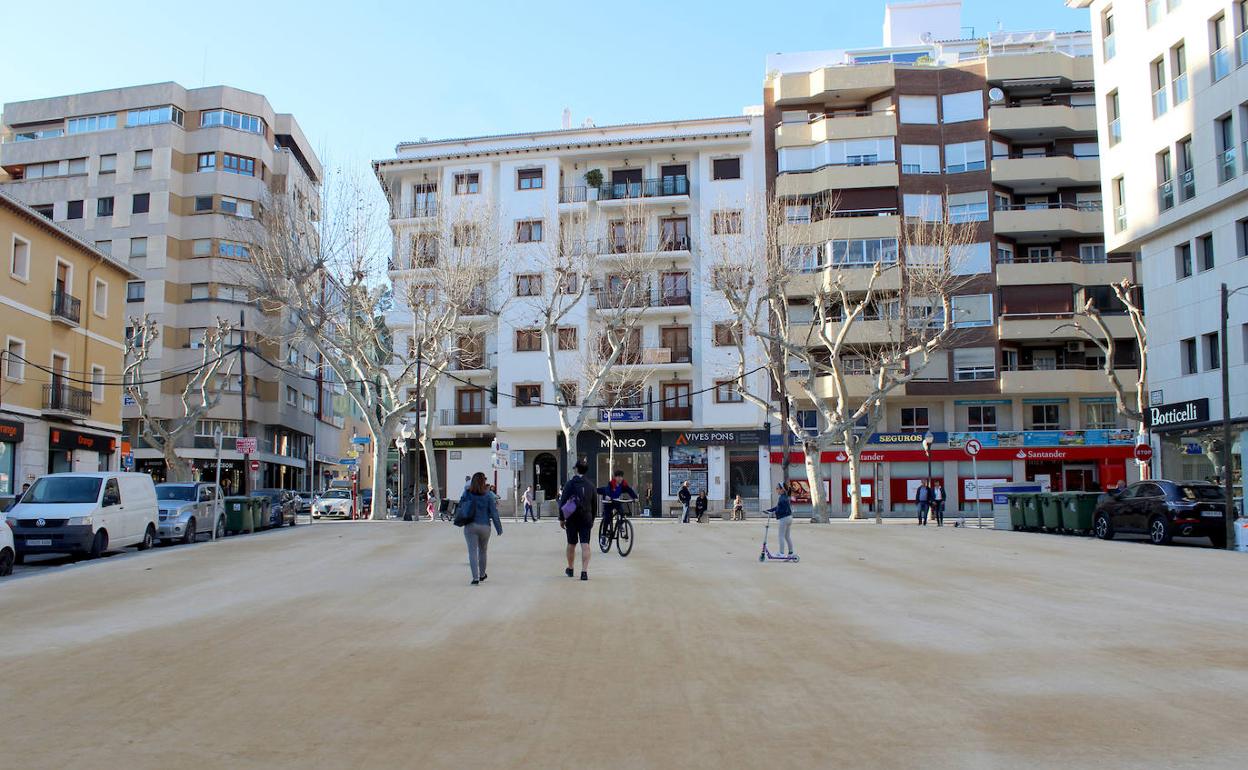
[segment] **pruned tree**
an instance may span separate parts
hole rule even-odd
[[[230,323],[218,318],[215,326],[206,328],[202,342],[200,366],[187,373],[186,382],[179,397],[178,413],[168,418],[155,418],[145,374],[145,366],[151,355],[152,345],[159,339],[159,324],[146,313],[142,318],[130,318],[131,334],[127,340],[123,378],[124,391],[134,402],[139,412],[139,432],[147,443],[161,452],[169,481],[189,481],[193,479],[193,469],[190,460],[177,455],[176,449],[181,438],[218,404],[226,390],[225,384],[230,378],[235,357],[226,355],[232,328]],[[224,365],[224,375],[218,379],[218,374]]]
[[[840,254],[834,245],[840,213],[834,204],[828,204],[812,218],[826,223],[816,243],[792,220],[787,201],[774,199],[754,208],[748,237],[714,241],[715,288],[722,292],[740,330],[736,374],[738,391],[798,438],[803,450],[815,521],[827,521],[829,508],[817,467],[822,452],[842,445],[847,457],[852,519],[862,517],[860,458],[863,447],[883,419],[887,399],[914,378],[952,343],[956,326],[952,297],[966,282],[962,267],[975,234],[975,222],[953,222],[947,210],[941,216],[907,219],[901,225],[896,252],[883,246],[877,254]],[[746,373],[755,362],[768,370],[774,395],[751,389]],[[799,400],[819,414],[818,428],[812,430],[800,422]],[[747,353],[747,341],[757,339],[752,356]]]

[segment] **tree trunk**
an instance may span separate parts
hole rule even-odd
[[[812,506],[812,522],[825,523],[829,520],[830,514],[828,503],[825,498],[819,474],[818,466],[820,453],[818,447],[805,447],[805,463],[810,490],[810,494]]]
[[[373,479],[372,484],[373,498],[370,520],[386,520],[388,513],[386,502],[387,476],[388,465],[387,458],[391,437],[395,435],[402,415],[396,412],[380,424],[374,425],[371,420],[369,425],[373,446]]]
[[[446,491],[441,489],[434,457],[432,441],[425,432],[422,436],[420,443],[425,464],[428,487],[436,492],[440,493]],[[422,515],[426,512],[422,510],[417,512]],[[416,493],[419,495],[419,488]]]
[[[860,451],[847,448],[846,453],[848,460],[847,464],[849,473],[850,507],[849,520],[860,520],[862,516],[862,505],[860,475]]]
[[[563,429],[565,441],[565,460],[564,477],[562,481],[565,483],[573,476],[575,467],[578,457],[575,443],[579,432],[572,427],[568,427]]]
[[[175,438],[171,436],[162,443],[161,449],[166,468],[167,482],[188,482],[192,480],[193,475],[190,463],[184,458],[179,457],[176,453]]]

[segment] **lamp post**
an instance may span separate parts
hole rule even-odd
[[[922,441],[922,447],[925,453],[927,460],[927,484],[929,491],[929,501],[932,487],[932,475],[931,456],[930,451],[935,438],[934,434],[929,431],[924,434]]]
[[[1236,509],[1234,503],[1233,459],[1231,439],[1231,419],[1230,404],[1228,338],[1229,304],[1230,297],[1241,290],[1248,289],[1247,285],[1228,290],[1227,283],[1222,283],[1220,287],[1220,330],[1219,345],[1221,376],[1222,422],[1222,456],[1223,478],[1226,512],[1224,518],[1226,543],[1225,547],[1229,550],[1235,550],[1235,523]]]
[[[407,443],[412,434],[411,426],[405,421],[400,427],[399,436],[395,441],[399,454],[398,477],[398,492],[396,496],[400,517],[405,521],[411,520],[406,508],[404,500],[403,471],[408,448]]]
[[[220,484],[221,476],[221,454],[223,443],[223,428],[221,423],[218,421],[213,430],[213,437],[216,456],[215,483],[216,489],[212,492],[216,501],[221,492]],[[215,541],[217,529],[217,522],[214,520],[212,524],[212,532],[210,539]]]

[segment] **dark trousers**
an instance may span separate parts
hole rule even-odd
[[[937,500],[932,502],[932,513],[937,522],[937,526],[943,526],[943,517],[945,504],[945,500]]]
[[[929,511],[929,503],[926,501],[918,501],[917,507],[918,513],[918,525],[926,525]]]

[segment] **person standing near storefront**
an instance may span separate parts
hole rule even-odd
[[[946,499],[946,494],[942,484],[939,480],[935,485],[931,492],[931,506],[932,512],[937,522],[938,527],[943,526],[943,517]]]
[[[708,503],[705,490],[700,490],[695,501],[695,512],[698,523],[706,523]]]
[[[567,545],[566,553],[567,563],[565,574],[569,577],[574,577],[574,561],[578,542],[581,549],[581,581],[589,580],[587,571],[590,558],[590,542],[597,501],[596,491],[592,483],[587,477],[588,461],[582,457],[575,465],[575,476],[567,482],[559,499],[559,518],[561,527],[565,530]]]
[[[689,519],[690,509],[691,494],[688,481],[686,479],[682,484],[678,491],[678,499],[682,506],[682,513],[681,524],[687,524]]]
[[[742,497],[738,494],[735,498],[733,507],[732,518],[733,521],[745,521],[745,511]]]
[[[931,491],[926,482],[921,482],[915,493],[915,500],[917,507],[918,524],[921,526],[926,526],[931,498]]]

